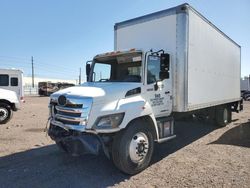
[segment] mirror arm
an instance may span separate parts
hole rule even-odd
[[[159,80],[155,82],[154,86],[154,90],[157,91],[159,88],[158,84]]]
[[[96,81],[96,74],[97,73],[93,72],[94,77],[94,81]],[[93,79],[92,80],[93,82]]]

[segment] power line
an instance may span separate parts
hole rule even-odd
[[[28,68],[29,67],[30,69],[30,65],[26,64],[28,65],[24,64],[20,65],[18,63],[18,65],[15,63],[11,62],[7,63],[9,62],[4,62],[0,61],[0,66],[4,65],[5,66],[12,66],[21,67]]]
[[[35,63],[37,68],[37,71],[41,70],[39,69],[49,72],[59,72],[67,74],[68,73],[74,73],[75,75],[76,71],[72,69],[72,70],[69,71],[64,69],[60,69],[60,67],[58,68],[59,67],[55,67],[58,69],[51,69],[51,66],[47,68],[46,66],[43,66],[40,64]],[[11,68],[16,67],[14,68],[19,68],[19,69],[21,68],[30,69],[30,65],[26,64],[17,64],[13,62],[9,62],[3,61],[0,60],[0,65],[1,67],[6,66]]]
[[[9,59],[1,58],[0,56],[0,60],[6,62],[12,62],[19,63],[23,63],[27,64],[31,62],[29,61],[22,60],[14,59]]]
[[[36,65],[37,68],[36,69],[37,71],[41,70],[52,73],[56,72],[57,73],[61,73],[65,75],[66,74],[76,74],[76,71],[69,71],[65,70],[51,69],[45,67],[37,66]]]
[[[8,58],[6,59],[7,56],[0,56],[0,60],[7,62],[10,62],[23,63],[29,64],[31,62],[27,60],[28,59],[14,58],[14,56],[12,60],[12,58]],[[54,64],[52,63],[48,63],[42,62],[38,60],[36,60],[36,64],[42,65],[46,65],[50,66]],[[71,68],[66,66],[58,65],[54,65],[58,68],[66,69],[70,69],[74,70]]]
[[[50,69],[45,67],[37,66],[34,62],[34,65],[36,65],[36,72],[41,72],[54,73],[58,73],[63,75],[68,74],[76,74],[76,71],[70,71],[62,70],[54,69]],[[23,65],[17,66],[13,64],[1,63],[1,60],[0,63],[0,67],[4,68],[9,67],[7,68],[12,68],[23,69],[21,70],[25,69],[29,69],[30,71],[30,65]]]
[[[54,65],[51,63],[47,63],[39,61],[35,61],[40,65],[42,65],[53,66],[57,68],[59,68],[69,70],[69,69],[72,70],[76,71],[77,70],[69,66],[57,65],[58,64]]]
[[[44,66],[44,65],[52,67],[53,66],[60,69],[75,70],[73,71],[77,70],[73,68],[60,65],[53,65],[52,63],[48,63],[40,62],[36,60],[36,65]],[[31,62],[29,61],[30,62],[18,60],[4,60],[0,58],[1,63],[2,62],[6,62],[14,64],[16,64],[20,65],[20,63],[25,64],[29,65],[28,64]]]
[[[33,86],[34,80],[34,76],[42,74],[48,76],[53,75],[51,74],[56,75],[54,74],[64,77],[67,75],[71,78],[76,78],[79,76],[75,76],[77,71],[73,67],[60,65],[56,64],[57,65],[53,65],[53,63],[48,63],[42,62],[38,60],[34,63],[34,59],[32,55],[31,60],[31,68],[32,84]],[[12,68],[14,67],[18,69],[25,70],[30,70],[30,61],[27,60],[29,59],[19,57],[3,56],[1,54],[0,59],[0,67],[6,68],[6,66],[10,68]],[[80,69],[79,82],[81,82],[82,75],[81,72],[81,67]],[[36,72],[39,74],[35,74],[34,71],[34,66],[36,67]]]
[[[14,57],[6,56],[0,56],[0,59],[2,59],[2,61],[13,62],[20,63],[24,63],[29,64],[30,62],[31,61],[25,58]],[[75,71],[77,69],[72,68],[72,67],[60,65],[57,64],[53,66],[57,67],[55,68],[68,69],[66,70],[70,69]],[[54,63],[43,62],[38,60],[36,60],[36,64],[43,65],[52,66]],[[8,60],[3,60],[6,59]]]
[[[62,78],[62,76],[57,76],[57,74],[54,74],[49,76],[46,74],[42,73],[38,73],[34,75],[37,77],[40,77],[53,78],[61,79],[73,80],[77,79],[78,81],[79,78],[75,76],[75,77],[72,76],[68,77],[64,77]],[[27,75],[28,77],[31,75]]]
[[[2,56],[1,54],[0,58],[11,59],[15,59],[24,60],[28,62],[29,61],[28,58],[18,57],[6,56]]]

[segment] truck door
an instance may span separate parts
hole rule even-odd
[[[10,74],[9,75],[9,87],[8,89],[13,91],[16,92],[16,93],[18,97],[19,100],[21,96],[20,82],[20,78],[18,74],[12,73]]]
[[[171,77],[169,69],[170,69],[170,58],[169,54],[165,54],[163,53],[159,54],[150,52],[145,58],[146,58],[145,75],[146,76],[145,83],[145,97],[150,104],[154,113],[155,117],[161,117],[170,115],[172,111],[172,84]]]

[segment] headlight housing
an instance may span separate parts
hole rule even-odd
[[[52,117],[52,105],[50,104],[48,105],[49,111],[49,117]]]
[[[94,126],[95,129],[108,129],[117,128],[121,123],[124,117],[124,114],[126,113],[116,113],[118,114],[113,114],[99,117],[96,122]]]

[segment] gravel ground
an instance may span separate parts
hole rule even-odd
[[[92,156],[72,157],[60,152],[44,131],[48,116],[48,109],[47,107],[49,99],[46,97],[26,97],[26,103],[23,104],[21,110],[15,113],[13,118],[9,123],[0,126],[0,187],[111,187],[207,187],[250,187],[250,101],[244,104],[244,111],[238,114],[233,113],[233,122],[223,128],[218,128],[213,125],[195,121],[177,122],[175,128],[177,138],[168,142],[161,144],[156,144],[156,146],[151,166],[142,172],[134,176],[127,176],[118,171],[111,162],[104,155],[96,156]]]

